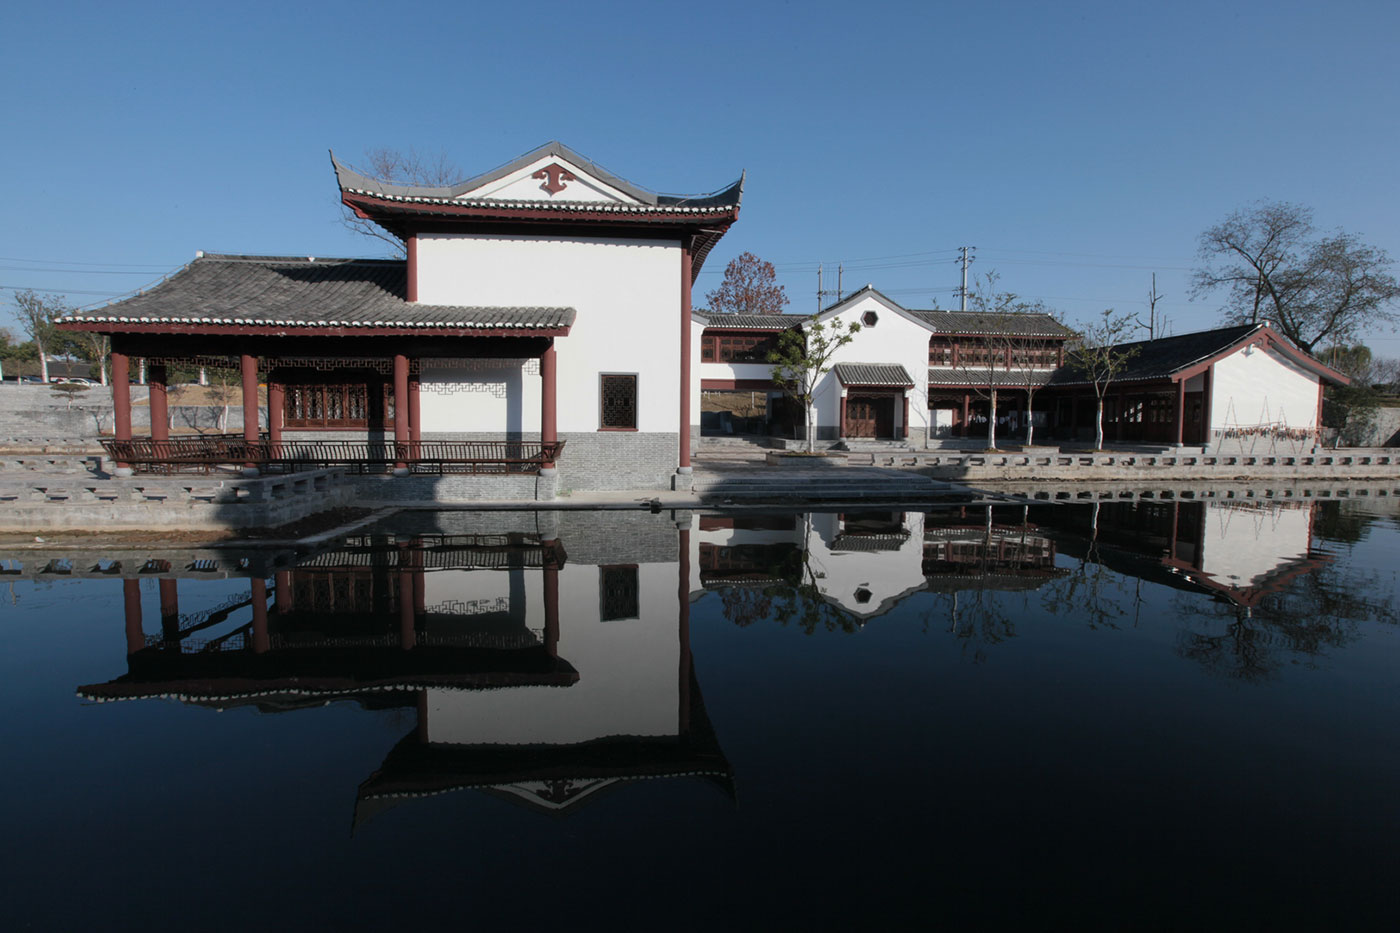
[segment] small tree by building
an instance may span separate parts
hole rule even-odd
[[[51,390],[65,399],[67,409],[71,410],[74,398],[84,394],[91,388],[86,384],[70,382],[58,382],[50,385]]]
[[[719,314],[741,313],[746,314],[781,314],[788,303],[784,287],[776,283],[776,271],[773,265],[748,252],[744,252],[727,264],[721,286],[705,294],[709,312]]]
[[[365,151],[364,166],[356,169],[363,175],[391,185],[429,187],[443,187],[450,186],[463,179],[463,173],[447,156],[445,152],[423,153],[411,147],[405,150],[382,147]],[[342,223],[352,232],[381,241],[400,257],[406,256],[404,243],[369,219],[360,217],[342,204]]]
[[[49,383],[48,363],[60,336],[54,325],[58,317],[68,309],[64,299],[59,296],[39,294],[30,289],[15,292],[14,298],[21,327],[34,344],[40,364],[40,374],[42,382]]]
[[[824,323],[815,315],[801,327],[785,331],[779,336],[777,347],[768,354],[772,379],[782,387],[785,394],[804,409],[806,424],[806,451],[814,451],[814,400],[816,388],[822,377],[829,372],[834,354],[853,340],[861,325],[853,322],[847,327],[838,317]]]
[[[1092,385],[1096,394],[1095,449],[1102,449],[1104,436],[1103,427],[1104,400],[1109,387],[1126,369],[1130,362],[1137,354],[1137,347],[1123,347],[1124,338],[1130,334],[1136,325],[1132,314],[1116,314],[1110,309],[1103,312],[1099,320],[1084,330],[1076,344],[1070,349],[1068,360],[1071,367],[1085,377]]]

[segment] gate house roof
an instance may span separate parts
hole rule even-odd
[[[160,329],[183,333],[227,332],[232,328],[276,328],[299,332],[394,330],[479,333],[507,331],[544,334],[565,333],[576,317],[572,307],[485,307],[434,305],[405,302],[406,268],[405,261],[221,255],[202,255],[149,291],[100,308],[73,312],[59,321],[73,329],[113,332]]]
[[[914,386],[914,382],[907,371],[902,365],[873,363],[838,363],[833,368],[836,377],[845,386],[883,386],[909,388]]]

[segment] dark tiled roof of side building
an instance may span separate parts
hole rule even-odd
[[[1017,313],[999,314],[979,312],[945,311],[910,311],[911,314],[934,328],[935,333],[952,335],[965,334],[1008,334],[1031,337],[1068,338],[1074,333],[1050,315],[1037,313]]]
[[[779,330],[791,329],[810,319],[802,315],[792,314],[754,314],[720,313],[705,311],[694,311],[692,316],[703,323],[707,329]]]
[[[1211,330],[1160,338],[1150,341],[1137,341],[1118,345],[1121,349],[1135,351],[1124,370],[1114,378],[1115,382],[1141,381],[1165,378],[1196,363],[1223,352],[1262,326],[1245,324]],[[1051,382],[1055,384],[1083,384],[1088,380],[1071,365],[1066,365],[1055,372]]]
[[[572,308],[448,306],[405,302],[406,264],[400,260],[330,259],[321,258],[215,255],[199,257],[149,291],[103,307],[75,312],[62,319],[71,322],[125,324],[166,324],[192,326],[383,327],[435,329],[554,329],[571,325],[576,315]]]

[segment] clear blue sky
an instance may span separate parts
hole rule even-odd
[[[1263,197],[1312,205],[1321,227],[1341,227],[1400,257],[1397,177],[1400,106],[1400,3],[1254,2],[606,3],[59,3],[8,3],[1,14],[5,201],[0,240],[0,300],[18,286],[66,295],[73,304],[97,303],[160,278],[202,251],[311,255],[383,255],[376,243],[342,229],[327,149],[353,162],[374,146],[443,151],[467,174],[477,174],[556,137],[634,183],[666,192],[708,192],[749,171],[742,217],[707,263],[696,304],[735,254],[748,249],[776,263],[795,310],[814,308],[815,264],[845,262],[847,290],[870,282],[912,308],[953,301],[956,246],[977,246],[976,272],[999,271],[1003,288],[1046,300],[1080,321],[1106,307],[1143,311],[1152,271],[1176,332],[1213,326],[1218,304],[1186,300],[1198,233],[1236,208]],[[1380,355],[1400,355],[1395,333],[1371,340]]]

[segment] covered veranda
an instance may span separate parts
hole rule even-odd
[[[97,310],[74,313],[61,321],[63,329],[111,335],[114,436],[103,441],[121,474],[237,468],[247,473],[339,466],[363,472],[452,472],[535,473],[553,469],[563,447],[557,432],[556,338],[568,335],[575,313],[569,308],[480,308],[419,305],[402,300],[403,262],[202,256],[150,292]],[[425,436],[420,399],[424,371],[486,360],[526,364],[540,374],[539,438],[505,434],[490,439]],[[169,398],[172,374],[181,367],[233,369],[244,421],[241,434],[170,435]],[[145,360],[150,406],[150,436],[134,436],[130,386],[131,362]],[[260,385],[267,386],[267,420],[260,418]]]

